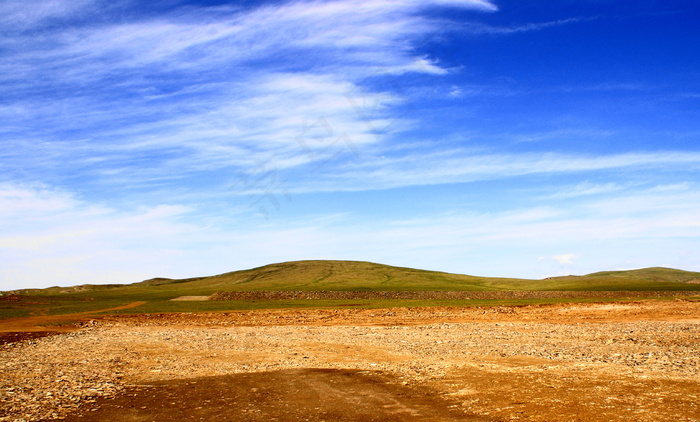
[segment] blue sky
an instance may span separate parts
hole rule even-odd
[[[646,1],[566,0],[549,2],[504,0],[200,1],[4,0],[0,10],[0,290],[91,283],[133,282],[157,276],[184,277],[207,275],[296,259],[347,259],[487,276],[541,277],[663,265],[700,272],[700,7],[695,0]]]

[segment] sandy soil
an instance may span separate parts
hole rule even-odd
[[[206,420],[346,420],[359,421],[382,420],[675,421],[700,421],[700,302],[679,300],[662,302],[646,301],[611,304],[589,304],[483,308],[435,308],[371,310],[292,310],[108,317],[83,324],[78,331],[0,344],[0,421],[65,419],[122,421],[179,419],[183,421]]]

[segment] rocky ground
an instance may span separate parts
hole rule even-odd
[[[425,416],[431,407],[424,403],[412,409],[405,397],[436,397],[431,406],[449,407],[481,420],[576,421],[700,421],[700,302],[681,300],[614,303],[485,308],[436,308],[368,310],[284,310],[218,313],[109,317],[89,322],[76,331],[42,338],[30,338],[0,345],[0,421],[79,420],[138,401],[141,389],[194,381],[239,374],[264,374],[278,385],[291,376],[319,378],[313,385],[330,385],[343,378],[301,370],[341,370],[375,390],[377,382],[359,378],[377,376],[393,387],[382,394],[405,398],[381,406],[391,410],[400,403],[404,420],[453,420],[448,417]],[[260,420],[264,408],[262,396],[253,394],[256,379],[246,379],[247,394],[238,396],[250,413],[227,420]],[[370,404],[370,394],[354,390],[353,396],[339,394],[334,400],[352,409]],[[322,407],[297,400],[297,411],[311,413]],[[134,418],[151,404],[147,403],[129,411]]]
[[[181,300],[213,300],[217,301],[226,300],[302,300],[317,299],[323,300],[344,299],[363,299],[444,300],[514,300],[523,299],[590,298],[603,299],[607,298],[624,299],[681,297],[696,297],[700,295],[700,291],[594,291],[527,291],[521,290],[519,291],[253,291],[219,292],[209,296],[184,296]]]

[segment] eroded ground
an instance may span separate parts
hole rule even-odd
[[[111,317],[90,322],[78,331],[0,345],[0,421],[38,420],[63,417],[67,420],[164,420],[177,410],[180,420],[398,420],[661,421],[700,421],[700,302],[679,300],[662,302],[646,301],[611,304],[588,304],[485,308],[437,308],[369,310],[293,310]]]

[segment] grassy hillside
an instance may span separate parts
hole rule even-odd
[[[541,290],[700,290],[700,273],[664,268],[652,268],[624,271],[599,272],[583,276],[552,277],[542,280],[482,277],[423,270],[356,261],[319,261],[297,261],[273,264],[246,270],[236,271],[213,276],[184,279],[156,278],[127,285],[88,285],[21,290],[22,294],[38,295],[113,296],[120,295],[161,298],[171,298],[186,295],[207,295],[223,291],[454,291]]]
[[[670,290],[700,290],[700,273],[659,267],[634,270],[598,272],[583,276],[570,276],[553,278],[543,281],[552,282],[560,286],[562,290]]]
[[[651,280],[667,282],[678,282],[696,284],[700,284],[700,273],[677,270],[661,267],[653,267],[636,270],[599,272],[587,275],[591,278],[598,278],[607,277],[620,279]]]
[[[226,289],[236,291],[276,291],[280,290],[311,291],[325,290],[330,291],[391,291],[402,290],[406,291],[427,290],[491,290],[495,288],[484,284],[485,278],[391,266],[367,262],[347,261],[297,261],[269,265],[244,271],[238,271],[200,279],[187,283],[192,286],[196,285],[205,288],[214,288],[219,291]],[[514,279],[494,279],[489,279],[504,286],[523,281]]]
[[[489,291],[518,290],[618,290],[700,290],[700,274],[666,268],[652,268],[629,271],[601,272],[583,276],[554,277],[543,280],[480,277],[383,265],[368,262],[346,261],[297,261],[268,265],[261,267],[212,276],[178,280],[163,278],[156,278],[128,285],[88,285],[17,291],[26,296],[16,303],[0,298],[0,317],[19,316],[31,313],[63,314],[98,310],[119,306],[136,301],[144,301],[148,303],[131,311],[153,312],[227,309],[227,303],[193,302],[171,302],[170,299],[182,296],[205,296],[224,291]],[[251,304],[238,304],[238,309]],[[307,301],[303,306],[312,305]]]
[[[700,290],[700,285],[691,282],[700,282],[700,274],[666,268],[653,268],[637,270],[599,273],[582,276],[555,277],[543,280],[481,277],[383,265],[368,262],[346,261],[297,261],[269,265],[253,269],[222,274],[216,276],[185,280],[171,280],[169,288],[178,290],[196,287],[205,291],[274,291],[283,290],[306,291],[458,291],[509,290]],[[182,285],[174,287],[175,282]]]

